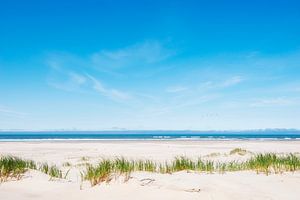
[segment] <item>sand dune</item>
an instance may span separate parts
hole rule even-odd
[[[300,141],[295,141],[123,141],[99,141],[95,142],[0,142],[1,155],[13,155],[34,160],[40,162],[48,162],[56,164],[65,170],[72,168],[67,180],[54,180],[50,181],[48,176],[40,172],[32,170],[27,172],[20,181],[10,181],[0,184],[0,198],[5,200],[40,199],[119,199],[208,199],[228,199],[232,200],[239,199],[299,199],[300,172],[266,175],[250,171],[238,172],[228,172],[224,174],[189,173],[184,171],[171,174],[160,174],[144,172],[135,172],[131,174],[129,181],[125,182],[123,176],[109,182],[92,187],[88,182],[81,182],[79,171],[83,168],[79,163],[90,162],[97,162],[101,157],[109,158],[117,156],[123,156],[129,158],[144,158],[162,161],[171,159],[177,155],[185,155],[192,158],[200,156],[218,160],[243,160],[258,152],[295,153],[300,152]],[[245,156],[228,154],[231,150],[238,147],[245,149],[249,152]],[[62,167],[65,162],[71,162],[72,167]]]

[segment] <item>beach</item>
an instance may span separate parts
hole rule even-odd
[[[300,200],[300,11],[300,0],[286,1],[208,1],[202,0],[174,1],[137,0],[133,1],[111,0],[72,1],[68,0],[22,1],[7,0],[0,3],[0,200]]]
[[[108,183],[104,182],[92,187],[89,182],[81,180],[80,171],[84,170],[84,163],[96,164],[102,159],[112,159],[118,157],[123,157],[127,159],[148,159],[160,163],[172,160],[177,156],[183,156],[193,159],[200,157],[204,159],[224,162],[245,160],[258,153],[264,153],[271,152],[281,155],[292,153],[300,156],[300,140],[294,140],[188,140],[130,140],[122,141],[118,140],[70,141],[63,140],[59,141],[51,141],[0,142],[0,152],[2,156],[10,155],[33,160],[40,163],[45,162],[57,166],[64,171],[69,171],[68,176],[64,179],[49,180],[49,176],[38,171],[34,170],[27,171],[21,180],[14,180],[0,183],[0,197],[7,200],[32,199],[136,199],[233,199],[298,199],[300,195],[299,187],[300,183],[300,172],[286,172],[278,174],[258,174],[254,171],[243,171],[219,173],[204,173],[185,171],[181,171],[170,174],[163,174],[147,172],[132,172],[127,180],[122,175],[113,179]],[[246,151],[242,155],[230,152],[237,147]]]

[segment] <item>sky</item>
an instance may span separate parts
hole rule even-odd
[[[142,0],[134,1],[100,0],[96,1],[36,0],[0,0],[0,129],[53,130],[62,129],[97,130],[235,130],[277,128],[293,128],[300,129],[300,2],[291,0],[257,0],[247,1],[229,0],[168,1]]]

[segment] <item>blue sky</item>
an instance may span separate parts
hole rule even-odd
[[[0,129],[75,129],[96,130],[137,129],[169,129],[216,130],[278,128],[300,128],[300,1],[213,1],[86,1],[16,1],[1,1],[0,14]]]

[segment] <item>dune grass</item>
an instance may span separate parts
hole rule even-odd
[[[112,161],[108,160],[103,160],[96,166],[88,165],[87,168],[86,173],[84,176],[85,179],[90,181],[91,185],[93,186],[99,183],[106,181],[106,182],[110,181],[111,176],[113,168],[113,164]]]
[[[43,163],[39,166],[39,170],[44,173],[50,176],[50,179],[57,178],[63,178],[63,174],[62,172],[57,166],[53,165],[52,166],[47,163]]]
[[[85,171],[81,172],[83,180],[88,180],[92,186],[99,184],[102,182],[107,182],[111,181],[113,177],[123,175],[125,175],[125,181],[129,179],[131,173],[137,171],[142,171],[160,173],[169,173],[169,174],[181,171],[189,171],[209,173],[223,173],[231,171],[237,171],[250,170],[268,175],[272,173],[294,172],[295,171],[300,170],[300,157],[296,154],[277,155],[274,153],[267,153],[263,154],[257,154],[244,161],[239,161],[221,162],[210,160],[204,160],[200,158],[194,160],[184,156],[176,157],[171,161],[162,163],[163,162],[158,163],[150,160],[130,160],[125,158],[105,159],[101,160],[97,165],[92,165],[87,162]],[[31,169],[38,170],[50,176],[50,179],[57,178],[65,178],[70,170],[64,174],[57,166],[46,163],[38,164],[31,160],[27,160],[11,156],[0,157],[0,182],[6,181],[10,179],[14,179],[19,180],[27,170]]]
[[[253,170],[259,173],[263,173],[267,175],[271,173],[280,173],[288,171],[292,172],[300,169],[300,157],[298,157],[294,154],[290,154],[282,156],[278,156],[273,153],[268,153],[264,154],[258,154],[247,160],[242,162],[235,161],[227,162],[219,162],[208,160],[203,160],[200,158],[196,161],[183,156],[177,157],[172,162],[158,163],[148,160],[129,160],[124,158],[108,159],[104,159],[95,166],[88,165],[82,179],[90,181],[92,186],[99,184],[102,182],[108,182],[112,179],[114,175],[123,175],[129,176],[130,173],[134,171],[144,171],[160,173],[172,173],[185,170],[190,171],[210,173],[223,173],[233,171]]]
[[[61,165],[64,167],[72,167],[72,164],[69,162],[65,162]]]
[[[242,156],[247,154],[247,150],[239,148],[234,148],[236,149],[231,150],[229,154],[232,155],[237,154]]]
[[[89,157],[87,157],[83,156],[82,158],[81,156],[81,161],[88,161],[89,159]]]
[[[248,169],[255,170],[257,173],[262,172],[268,175],[269,174],[273,172],[276,173],[281,173],[286,171],[290,171],[292,172],[300,169],[300,158],[298,157],[294,154],[290,154],[283,156],[279,156],[273,153],[268,153],[266,154],[259,154],[253,157],[245,163],[245,164]]]
[[[50,176],[50,179],[57,178],[65,178],[68,172],[67,172],[65,176],[64,177],[62,172],[57,166],[53,165],[52,166],[46,163],[38,164],[35,162],[31,160],[22,159],[17,157],[11,156],[2,156],[4,157],[0,157],[0,182],[4,182],[11,179],[12,181],[13,179],[17,180],[21,179],[24,173],[28,171],[29,169],[38,170]]]
[[[243,156],[247,154],[247,151],[244,149],[238,148],[236,148],[230,151],[230,155],[238,154],[239,155]]]
[[[17,180],[21,179],[22,175],[29,169],[36,169],[36,163],[30,160],[24,160],[16,157],[10,156],[0,157],[0,182],[3,182],[8,180],[9,179],[17,179]]]

